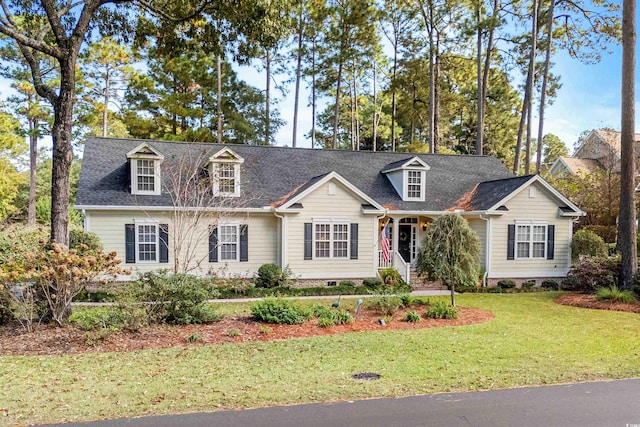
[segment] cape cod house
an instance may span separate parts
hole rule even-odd
[[[565,276],[570,266],[570,245],[574,220],[584,213],[537,175],[515,177],[494,157],[302,149],[277,147],[92,138],[86,142],[75,207],[85,214],[85,229],[98,235],[107,251],[116,251],[135,273],[164,268],[171,270],[186,250],[192,255],[181,260],[183,271],[187,266],[200,273],[215,272],[252,276],[265,262],[289,267],[300,280],[321,284],[375,276],[380,267],[393,267],[408,279],[415,264],[419,246],[431,221],[447,212],[459,212],[479,235],[481,244],[480,261],[489,284],[503,278],[522,280]],[[186,157],[195,160],[195,182],[207,197],[182,197],[176,183],[189,187],[180,171]]]

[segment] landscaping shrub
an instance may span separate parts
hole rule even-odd
[[[402,304],[402,299],[397,296],[388,294],[384,294],[368,299],[366,305],[376,310],[381,314],[389,316],[399,309]]]
[[[448,306],[442,301],[437,301],[431,306],[425,314],[425,317],[429,318],[438,319],[453,319],[457,318],[457,309],[452,306]]]
[[[329,328],[334,326],[335,325],[333,319],[330,317],[321,317],[319,318],[318,319],[318,326],[322,328]]]
[[[596,291],[596,300],[601,301],[607,301],[613,303],[619,302],[626,303],[636,302],[635,294],[631,291],[626,291],[620,290],[616,285],[612,285],[607,288],[601,288]]]
[[[526,291],[530,291],[534,288],[536,284],[535,280],[529,280],[524,282],[523,282],[521,286],[522,290]]]
[[[263,264],[259,269],[256,279],[256,286],[262,288],[273,288],[287,285],[291,276],[291,271],[287,268],[283,271],[278,265],[271,263],[267,264]]]
[[[390,285],[400,284],[404,282],[404,281],[398,271],[393,268],[385,268],[379,270],[380,277],[383,283]]]
[[[207,299],[217,297],[217,292],[211,288],[210,280],[185,274],[168,275],[166,271],[160,272],[147,272],[137,281],[131,287],[135,299],[140,302],[149,303],[145,306],[150,323],[190,324],[195,323],[209,323],[220,320],[220,316],[210,304],[206,303]]]
[[[0,325],[6,324],[8,322],[13,319],[13,317],[9,306],[9,302],[7,298],[3,296],[2,290],[0,290]]]
[[[543,289],[550,290],[559,290],[559,285],[557,281],[549,279],[546,279],[542,281],[541,286]]]
[[[95,250],[99,249],[102,250],[103,246],[97,234],[90,232],[86,232],[82,230],[76,229],[72,229],[69,233],[69,246],[71,249],[75,249],[79,250],[83,248],[83,245],[90,250]]]
[[[255,319],[266,323],[281,324],[301,324],[307,322],[311,316],[311,311],[292,301],[276,298],[268,298],[251,305],[250,310]]]
[[[88,331],[98,329],[118,329],[122,326],[119,320],[118,316],[114,316],[113,310],[103,307],[97,307],[88,309],[75,311],[69,316],[69,322],[77,324],[83,330]]]
[[[404,320],[407,322],[415,323],[420,321],[421,319],[420,315],[415,311],[410,311],[406,313]]]
[[[44,302],[47,313],[37,313],[38,319],[54,320],[59,326],[65,324],[71,312],[71,303],[74,297],[84,289],[88,283],[99,277],[103,278],[128,273],[118,266],[121,261],[117,259],[115,251],[108,254],[99,249],[92,250],[81,244],[81,254],[75,249],[68,250],[64,245],[54,243],[49,246],[42,246],[37,250],[14,257],[5,264],[0,264],[0,281],[10,287],[18,287],[19,292],[6,292],[14,309],[20,310],[23,314],[31,312],[31,305]],[[27,299],[20,296],[26,295]]]
[[[321,305],[317,305],[319,306],[314,307],[314,313],[318,320],[318,325],[321,327],[330,327],[334,325],[338,325],[350,323],[354,322],[355,318],[347,311],[343,309],[337,310],[330,309]]]
[[[614,225],[606,226],[608,225],[587,225],[582,228],[590,231],[602,238],[605,243],[611,243],[615,242],[617,235],[617,227]]]
[[[510,289],[515,288],[516,284],[514,280],[508,279],[503,279],[498,282],[498,287],[502,289]]]
[[[355,282],[354,282],[350,280],[343,280],[345,281],[340,281],[339,284],[340,287],[347,288],[352,287],[350,288],[355,288],[356,286]]]
[[[383,283],[382,279],[381,279],[377,277],[369,277],[371,278],[367,278],[363,279],[363,285],[371,289],[375,289],[381,286]]]
[[[561,289],[569,291],[585,293],[593,293],[600,288],[607,288],[617,283],[620,273],[620,258],[587,258],[572,266],[567,277],[561,282]]]
[[[574,262],[583,256],[598,257],[603,257],[607,256],[607,246],[602,238],[592,231],[584,228],[579,230],[574,234],[571,245],[572,255],[572,259]]]
[[[400,295],[401,303],[403,307],[407,308],[411,307],[414,303],[416,298],[407,293],[404,294]]]
[[[478,292],[479,288],[478,285],[474,284],[468,284],[464,285],[460,285],[456,286],[455,291],[459,293],[474,292]]]

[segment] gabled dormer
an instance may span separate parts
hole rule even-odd
[[[164,159],[163,155],[149,144],[145,142],[137,146],[126,155],[130,165],[130,170],[131,194],[138,195],[161,195],[161,164]]]
[[[387,178],[403,201],[425,201],[426,177],[426,173],[430,168],[423,160],[416,156],[414,157],[389,164],[381,171]]]
[[[239,197],[241,193],[241,170],[240,166],[245,160],[227,146],[210,157],[209,162],[209,170],[212,180],[213,192],[214,196],[227,197]]]

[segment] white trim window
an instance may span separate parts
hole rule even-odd
[[[315,222],[313,237],[314,258],[336,258],[345,259],[349,257],[349,222]]]
[[[424,181],[425,176],[425,172],[420,170],[405,170],[405,195],[404,200],[424,201],[425,188]]]
[[[515,244],[516,250],[516,258],[521,259],[535,258],[540,259],[546,258],[547,244],[547,224],[516,224],[516,240]]]
[[[138,158],[136,159],[131,159],[131,172],[132,183],[131,188],[132,194],[141,195],[160,195],[160,160],[147,158]]]
[[[240,197],[240,164],[232,162],[213,162],[213,192],[215,196],[236,197]]]
[[[135,223],[136,235],[136,262],[157,262],[159,258],[159,224],[146,222],[144,223]]]
[[[240,233],[239,224],[223,224],[218,227],[218,241],[219,261],[239,261]]]

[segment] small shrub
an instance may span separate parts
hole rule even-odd
[[[339,284],[340,287],[346,288],[350,287],[355,288],[356,286],[355,282],[354,282],[350,280],[343,280],[345,281],[340,281]]]
[[[546,279],[542,281],[541,286],[543,289],[550,290],[559,290],[559,283],[554,280],[548,279]]]
[[[87,331],[99,329],[115,328],[116,329],[120,327],[117,317],[112,315],[112,311],[104,307],[97,307],[88,309],[75,311],[69,316],[69,322],[77,324],[81,329]]]
[[[325,319],[331,320],[332,325],[337,325],[351,323],[355,321],[355,318],[347,311],[343,309],[337,310],[330,309],[322,305],[317,305],[313,307],[313,311],[314,315],[318,318],[318,324],[322,327],[327,327],[322,325],[322,323],[327,323]]]
[[[87,346],[94,346],[102,344],[115,330],[113,329],[96,329],[87,331],[83,334],[83,338]]]
[[[185,274],[168,275],[166,271],[160,272],[148,272],[132,285],[131,289],[135,299],[140,302],[149,303],[145,305],[150,323],[190,324],[197,323],[209,323],[219,320],[219,316],[211,305],[206,303],[207,298],[211,298],[213,292],[209,280]]]
[[[516,284],[514,280],[508,279],[502,279],[504,280],[500,280],[497,285],[502,289],[510,289],[515,288]]]
[[[278,265],[271,263],[260,265],[256,279],[256,286],[262,288],[272,288],[287,285],[291,277],[291,273],[288,267],[283,271]]]
[[[407,322],[415,323],[420,321],[421,319],[420,315],[415,311],[410,311],[406,313],[404,320]]]
[[[14,319],[13,318],[9,305],[8,299],[4,297],[3,298],[2,292],[0,289],[0,325],[7,324],[10,320]]]
[[[521,286],[524,291],[530,291],[534,288],[536,284],[535,280],[530,280],[523,282]]]
[[[383,283],[391,285],[400,284],[404,282],[401,276],[398,271],[393,268],[386,268],[384,269],[380,269],[379,272],[381,279]]]
[[[193,343],[202,342],[203,340],[202,336],[200,334],[196,333],[192,333],[185,338],[185,341],[188,343]]]
[[[636,301],[635,295],[630,291],[624,291],[619,289],[616,285],[613,285],[608,288],[601,288],[596,291],[596,300],[601,301],[607,301],[613,303],[619,302],[624,303],[630,303]]]
[[[416,298],[407,293],[408,294],[404,294],[400,295],[401,303],[402,307],[408,308],[412,306],[415,302]]]
[[[617,283],[620,275],[620,258],[587,258],[572,266],[566,278],[562,280],[561,287],[562,290],[585,293],[593,293],[600,288],[607,288]]]
[[[467,284],[463,285],[459,285],[455,287],[455,291],[459,293],[463,293],[478,292],[478,288],[479,289],[477,284]]]
[[[333,312],[333,318],[334,324],[338,325],[345,324],[353,323],[356,319],[347,311],[342,309],[342,310],[337,311]]]
[[[272,332],[272,328],[267,326],[262,326],[260,329],[260,334],[266,335]]]
[[[233,328],[226,332],[229,337],[237,337],[242,335],[240,330],[236,328]]]
[[[266,323],[279,324],[302,324],[309,320],[311,316],[311,311],[292,301],[275,298],[268,298],[251,305],[250,310],[255,319]]]
[[[333,319],[329,317],[321,317],[319,318],[318,319],[318,326],[322,328],[329,328],[334,326],[335,325]]]
[[[457,318],[457,309],[451,306],[447,306],[443,301],[437,301],[431,306],[425,314],[425,317],[429,318],[438,319],[453,319]]]
[[[69,247],[72,249],[80,249],[84,247],[88,248],[90,250],[102,250],[103,246],[97,234],[90,232],[86,232],[82,230],[72,229],[69,233]]]
[[[375,289],[381,286],[383,283],[382,279],[381,279],[377,277],[369,277],[371,278],[367,278],[363,279],[363,285],[371,289]]]
[[[571,245],[572,255],[572,259],[574,262],[583,256],[596,257],[603,257],[607,256],[607,246],[602,238],[592,231],[583,228],[577,231],[573,236]]]
[[[400,297],[392,295],[382,295],[375,297],[371,298],[367,301],[367,305],[372,308],[376,310],[380,313],[384,315],[390,316],[398,310],[402,303],[402,301]]]

